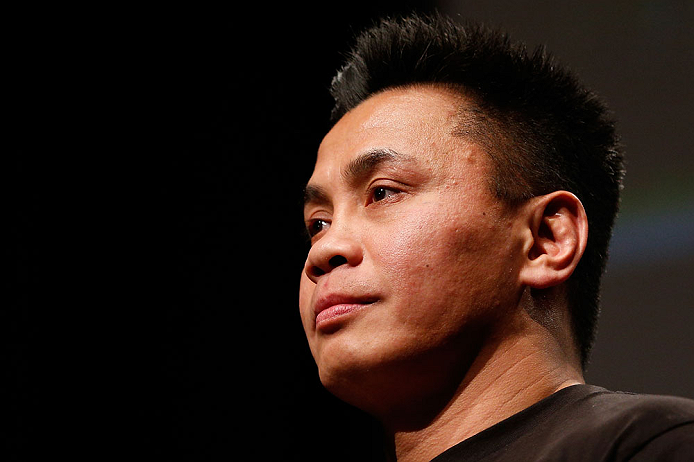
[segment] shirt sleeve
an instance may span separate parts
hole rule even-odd
[[[659,461],[668,462],[689,462],[694,461],[694,422],[690,422],[685,424],[675,427],[664,432],[649,441],[628,460],[633,462]]]

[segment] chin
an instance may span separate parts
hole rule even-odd
[[[353,370],[348,372],[344,370],[336,371],[319,370],[320,379],[322,384],[329,392],[342,401],[376,417],[383,413],[384,406],[386,397],[393,392],[384,380],[377,379],[372,371],[363,371]]]
[[[321,382],[326,389],[341,400],[366,411],[371,407],[370,401],[383,393],[387,393],[392,384],[390,378],[393,374],[392,367],[382,361],[383,357],[388,357],[385,352],[379,352],[379,348],[357,347],[353,344],[340,342],[331,342],[322,347],[316,359]]]

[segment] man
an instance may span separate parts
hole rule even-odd
[[[301,280],[300,303],[302,322],[324,386],[340,398],[378,418],[388,438],[391,455],[401,461],[494,460],[676,460],[694,455],[694,403],[688,400],[617,393],[584,384],[583,374],[594,338],[600,282],[623,176],[622,156],[612,123],[600,101],[541,50],[531,54],[499,33],[472,26],[462,27],[443,17],[386,20],[362,34],[332,86],[335,124],[320,145],[314,171],[306,187],[304,214],[311,243]]]

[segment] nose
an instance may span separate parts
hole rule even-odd
[[[356,236],[347,229],[339,229],[335,223],[329,229],[311,248],[308,255],[305,266],[306,275],[316,284],[320,277],[343,265],[352,266],[356,266],[360,264],[363,258],[363,252],[362,247]]]

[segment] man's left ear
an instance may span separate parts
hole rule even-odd
[[[526,226],[523,265],[519,275],[523,284],[536,289],[543,289],[561,284],[570,277],[582,256],[587,244],[588,230],[588,222],[585,210],[580,200],[572,193],[565,191],[556,191],[550,194],[533,198],[525,207]]]

